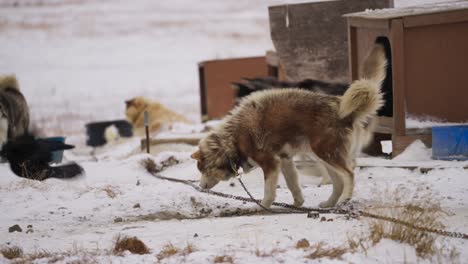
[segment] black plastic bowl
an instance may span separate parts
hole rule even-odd
[[[121,137],[133,137],[132,126],[128,121],[124,120],[113,120],[115,121],[94,122],[86,124],[87,137],[87,145],[95,147],[100,146],[106,144],[106,140],[104,134],[107,127],[113,125],[117,128],[118,132]]]

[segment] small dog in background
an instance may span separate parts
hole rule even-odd
[[[10,139],[27,134],[29,127],[29,108],[23,94],[20,92],[18,83],[16,77],[13,75],[7,75],[3,76],[0,76],[0,147]]]
[[[183,122],[188,123],[189,121],[183,116],[169,109],[160,103],[156,102],[144,97],[136,97],[129,100],[125,101],[126,105],[126,116],[129,122],[133,125],[134,133],[140,135],[144,134],[144,112],[148,110],[149,116],[149,128],[150,132],[155,132],[160,131],[163,125],[178,122]]]

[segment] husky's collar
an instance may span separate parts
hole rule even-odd
[[[236,176],[239,175],[239,169],[242,168],[242,172],[245,173],[247,173],[254,169],[257,166],[250,159],[246,159],[242,160],[238,158],[239,159],[230,159],[230,162],[232,170],[235,172]]]

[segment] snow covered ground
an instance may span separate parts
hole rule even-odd
[[[310,249],[299,249],[295,247],[298,240],[305,238],[312,244],[323,242],[332,247],[346,244],[348,239],[363,236],[369,232],[369,219],[347,219],[341,215],[324,215],[329,221],[308,218],[303,214],[272,215],[263,214],[226,217],[258,209],[255,205],[202,194],[187,186],[156,179],[144,170],[139,162],[149,157],[159,163],[172,155],[182,162],[164,171],[162,175],[183,179],[198,180],[199,175],[194,162],[189,157],[194,148],[182,145],[171,145],[150,156],[139,154],[139,138],[97,150],[95,157],[91,156],[89,148],[85,147],[84,124],[90,121],[124,118],[124,100],[139,95],[149,96],[184,114],[196,124],[176,127],[174,133],[200,129],[197,62],[208,59],[260,55],[272,47],[268,29],[267,6],[286,3],[286,1],[218,1],[170,0],[164,1],[138,0],[132,1],[54,0],[0,1],[0,73],[15,73],[31,108],[33,121],[48,136],[62,134],[79,147],[64,154],[66,159],[79,161],[87,174],[72,180],[50,179],[40,183],[14,176],[6,164],[0,164],[0,248],[19,245],[26,255],[45,251],[65,255],[57,262],[155,263],[162,249],[170,243],[181,249],[190,244],[197,250],[190,254],[179,253],[160,261],[170,263],[213,263],[216,257],[224,256],[236,263],[300,263],[309,262],[334,263],[398,263],[451,262],[451,258],[418,259],[412,246],[390,240],[384,240],[368,249],[344,254],[341,259],[309,259]],[[468,233],[468,175],[466,162],[438,162],[430,160],[430,151],[417,142],[394,161],[374,158],[361,158],[358,163],[370,167],[356,170],[356,186],[353,201],[359,208],[380,207],[409,203],[424,203],[428,197],[438,202],[447,213],[443,221],[449,230]],[[118,234],[137,236],[151,249],[152,254],[115,256],[109,253]],[[317,187],[320,178],[304,175],[301,179],[307,206],[314,207],[330,195],[331,186]],[[438,247],[453,248],[460,253],[458,260],[468,259],[468,246],[465,240],[440,238],[436,240]],[[256,170],[243,178],[254,197],[262,198],[263,193],[262,172]],[[228,181],[215,187],[215,191],[247,196],[236,181],[232,187]],[[390,167],[396,164],[408,166],[445,167],[425,173]],[[282,180],[279,185],[277,201],[290,203],[293,199]],[[23,232],[8,233],[8,228],[17,223]],[[437,1],[396,1],[396,5],[407,5],[419,2]],[[7,259],[0,257],[0,263],[9,263]]]
[[[209,195],[198,192],[189,186],[157,179],[145,171],[140,162],[149,157],[159,163],[172,155],[182,162],[164,171],[161,175],[188,180],[197,180],[199,176],[195,164],[189,157],[193,147],[179,147],[178,151],[166,151],[153,155],[140,154],[130,155],[139,143],[133,140],[121,145],[117,155],[113,147],[97,156],[97,161],[80,161],[86,171],[86,175],[70,180],[51,179],[41,182],[19,178],[11,173],[6,165],[0,166],[0,205],[3,213],[0,217],[0,246],[20,246],[25,253],[34,253],[43,251],[60,253],[77,252],[60,260],[66,263],[76,259],[95,260],[99,262],[130,263],[154,262],[162,249],[169,243],[181,249],[191,244],[197,251],[187,255],[179,254],[163,259],[163,263],[210,263],[218,256],[229,256],[237,263],[293,263],[314,262],[306,257],[311,252],[294,247],[299,240],[305,238],[311,243],[325,242],[331,247],[346,244],[348,238],[361,237],[368,233],[369,219],[347,219],[344,215],[325,214],[320,216],[330,221],[307,218],[305,214],[269,215],[242,215],[245,210],[259,211],[256,205]],[[439,203],[447,214],[442,222],[452,231],[468,232],[468,174],[464,168],[468,162],[429,162],[430,150],[417,141],[398,160],[406,165],[423,167],[429,164],[448,168],[430,171],[426,174],[405,169],[374,167],[356,170],[356,185],[353,203],[362,208],[429,203],[428,198]],[[415,263],[434,262],[437,258],[425,260],[417,258],[413,247],[389,240],[384,240],[364,251],[345,254],[338,260],[322,259],[325,263],[340,262],[349,263]],[[137,236],[152,250],[152,254],[140,256],[135,255],[115,256],[109,253],[117,235]],[[331,185],[318,187],[319,177],[303,175],[301,181],[307,206],[314,207],[331,193]],[[257,169],[242,178],[254,196],[261,198],[263,193],[263,181],[261,171]],[[468,258],[466,240],[439,237],[437,241],[438,246],[457,250],[460,254],[459,260]],[[234,181],[234,187],[228,182],[221,183],[214,189],[224,193],[246,196],[240,185]],[[278,188],[277,201],[291,203],[293,198],[282,179]],[[388,166],[385,160],[372,158],[360,158],[359,164]],[[23,232],[8,233],[8,228],[16,224],[22,228]],[[80,154],[67,153],[66,157],[79,160]],[[447,257],[441,262],[454,261]]]

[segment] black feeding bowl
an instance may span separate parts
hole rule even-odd
[[[115,120],[113,121],[94,122],[86,124],[87,137],[87,145],[94,147],[101,146],[107,143],[104,135],[105,129],[112,125],[113,125],[117,128],[118,132],[121,137],[133,137],[132,127],[131,123],[125,120]]]

